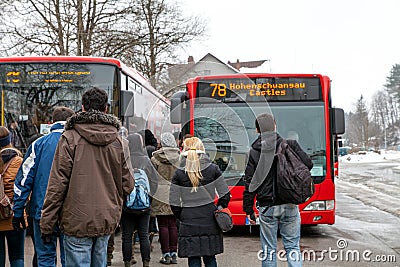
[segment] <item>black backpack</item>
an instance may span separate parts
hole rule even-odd
[[[285,139],[279,144],[275,155],[277,160],[277,171],[276,182],[274,182],[274,196],[279,199],[280,204],[288,203],[299,204],[306,202],[315,192],[314,183],[310,171],[293,149],[289,146]]]

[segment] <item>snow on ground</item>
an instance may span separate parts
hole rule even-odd
[[[336,181],[336,191],[340,192],[357,199],[366,204],[388,212],[399,217],[400,217],[400,151],[383,151],[379,154],[374,152],[367,152],[359,154],[351,154],[339,157],[339,177]]]
[[[400,159],[400,151],[389,151],[391,150],[386,151],[382,150],[380,154],[372,151],[366,152],[367,151],[360,152],[356,154],[350,154],[342,156],[339,157],[339,162],[353,163],[357,163],[378,162],[386,162],[391,160]]]

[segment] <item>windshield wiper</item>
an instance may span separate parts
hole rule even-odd
[[[326,155],[326,151],[324,150],[319,150],[317,151],[313,151],[313,152],[309,154],[310,158],[313,158],[319,156],[324,156]]]
[[[238,142],[234,142],[229,140],[214,140],[216,141],[212,140],[208,141],[210,140],[203,140],[203,143],[232,143],[236,144]]]

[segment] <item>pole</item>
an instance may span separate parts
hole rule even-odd
[[[386,128],[386,122],[384,122],[384,147],[386,152],[387,147],[387,143]]]
[[[272,60],[268,59],[269,65],[269,70],[271,74],[272,72],[271,61]]]

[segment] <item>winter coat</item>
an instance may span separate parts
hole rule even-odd
[[[147,154],[141,143],[140,134],[132,134],[127,137],[127,139],[129,142],[129,146],[130,156],[132,168],[136,168],[144,170],[146,174],[149,181],[150,189],[150,198],[157,189],[158,175]],[[149,215],[150,209],[139,211],[135,211],[129,210],[124,206],[123,212],[140,214],[144,212]]]
[[[62,132],[63,134],[65,122],[55,122],[50,130],[50,133],[35,140],[29,147],[23,161],[22,166],[19,170],[16,178],[14,190],[14,206],[13,208],[15,216],[21,217],[24,211],[26,203],[31,193],[29,215],[36,220],[40,220],[41,216],[41,212],[47,188],[49,176],[56,148]]]
[[[243,193],[243,210],[249,215],[253,213],[254,199],[256,196],[259,206],[269,206],[282,204],[279,199],[273,199],[273,181],[277,174],[277,162],[274,156],[277,148],[283,139],[278,133],[271,132],[257,138],[253,143],[248,156],[248,162],[245,171],[245,189]],[[271,160],[272,165],[265,162],[262,162],[264,166],[269,165],[266,177],[256,191],[250,193],[249,187],[252,180],[256,173],[257,168],[259,164],[262,149],[268,150],[270,147],[272,152],[265,160]],[[297,142],[298,141],[286,139],[288,144],[311,171],[313,164],[309,156],[305,153]]]
[[[176,170],[179,166],[179,162],[180,152],[178,148],[166,147],[162,147],[162,148],[154,152],[151,160],[155,168],[160,176],[160,180],[158,184],[158,188],[156,193],[153,197],[153,200],[151,205],[152,209],[152,216],[163,215],[171,215],[173,214],[169,204],[169,197],[170,185],[173,176]]]
[[[217,205],[227,208],[230,198],[230,193],[227,185],[218,166],[214,164],[204,155],[202,155],[201,162],[201,172],[203,177],[196,192],[192,192],[192,185],[184,169],[178,169],[175,173],[172,179],[170,194],[171,207],[174,214],[180,221],[178,244],[178,257],[209,256],[219,254],[223,252],[223,239],[222,232],[215,221],[214,212],[217,206],[214,204],[215,190],[217,190],[219,197]]]
[[[5,193],[13,204],[14,194],[13,190],[14,186],[15,178],[20,167],[22,162],[22,158],[18,154],[13,148],[3,148],[1,155],[3,161],[5,166],[10,160],[12,160],[10,164],[5,172],[2,176],[4,187]],[[12,221],[12,217],[4,220],[0,220],[0,231],[8,231],[13,230]],[[26,220],[26,214],[23,212],[20,217],[24,216]]]
[[[68,119],[65,127],[65,131],[59,140],[50,174],[48,187],[43,207],[40,225],[42,234],[51,234],[58,220],[60,221],[60,229],[67,235],[78,237],[91,237],[108,235],[114,233],[121,217],[123,199],[133,190],[134,185],[131,173],[132,169],[129,156],[127,142],[122,139],[118,133],[120,126],[118,119],[114,116],[97,111],[88,111],[76,114]]]

